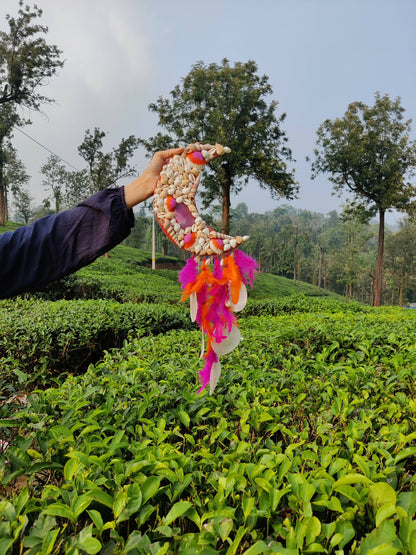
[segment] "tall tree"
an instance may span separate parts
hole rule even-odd
[[[238,193],[251,177],[256,179],[262,188],[270,189],[274,197],[295,198],[298,188],[293,173],[288,171],[286,162],[291,160],[291,152],[287,145],[287,138],[282,126],[286,114],[276,117],[277,101],[267,101],[273,90],[266,75],[258,76],[256,62],[236,63],[232,68],[225,58],[220,65],[215,63],[205,65],[202,61],[195,64],[188,75],[170,93],[171,99],[161,97],[149,106],[150,110],[158,114],[160,126],[166,130],[167,134],[159,133],[150,139],[142,141],[149,153],[178,144],[185,144],[197,142],[218,143],[231,147],[232,153],[211,163],[204,178],[204,189],[201,193],[204,208],[216,201],[222,204],[222,230],[229,233],[230,197],[232,192]]]
[[[42,166],[40,170],[44,177],[42,184],[43,184],[46,190],[50,189],[55,203],[55,213],[58,213],[62,208],[62,204],[64,200],[67,180],[67,171],[64,165],[60,162],[60,158],[52,153],[49,157],[46,163]]]
[[[39,91],[64,63],[60,60],[61,52],[57,46],[48,44],[45,39],[48,28],[38,23],[38,19],[42,16],[42,10],[36,6],[32,8],[20,0],[17,18],[6,14],[7,30],[0,30],[0,225],[4,225],[7,214],[7,202],[3,166],[4,157],[3,152],[5,141],[12,136],[13,127],[29,124],[29,119],[23,119],[18,113],[15,107],[20,106],[39,112],[42,105],[53,101]]]
[[[351,209],[366,219],[378,214],[379,225],[375,301],[376,306],[381,305],[385,222],[385,212],[392,209],[409,212],[415,208],[414,196],[416,188],[407,180],[413,173],[416,162],[416,142],[409,139],[411,120],[404,120],[404,111],[399,97],[392,101],[389,96],[376,93],[374,106],[368,106],[361,102],[351,103],[342,118],[323,121],[317,132],[317,145],[314,162],[312,164],[313,177],[320,173],[330,173],[329,179],[334,183],[335,192],[346,190],[353,194]]]
[[[78,147],[78,151],[81,157],[87,162],[89,170],[89,174],[92,190],[87,192],[91,194],[110,187],[114,186],[119,179],[132,176],[136,174],[136,169],[129,162],[139,144],[138,140],[132,134],[126,139],[122,139],[118,147],[107,153],[103,153],[103,140],[107,134],[96,127],[93,132],[86,130],[83,143]]]
[[[15,196],[19,194],[21,187],[27,183],[29,179],[29,177],[21,160],[18,158],[16,150],[9,139],[6,138],[0,151],[0,171],[2,186],[2,195],[4,203],[4,221],[8,220],[8,197],[10,192]]]
[[[32,8],[21,0],[19,2],[20,7],[17,18],[6,14],[6,20],[9,27],[8,31],[0,31],[0,104],[12,102],[16,103],[32,110],[39,110],[42,104],[51,102],[51,99],[40,93],[39,89],[51,77],[56,73],[57,69],[64,65],[60,58],[61,52],[56,45],[48,45],[44,37],[48,32],[48,28],[36,22],[42,15],[42,10],[36,6]]]
[[[27,188],[19,188],[14,194],[15,203],[16,209],[16,217],[23,220],[26,225],[29,223],[30,219],[33,215],[33,198]]]
[[[406,288],[409,282],[410,278],[416,274],[416,223],[409,218],[405,218],[400,224],[400,229],[396,232],[390,234],[386,239],[386,269],[391,275],[393,279],[393,283],[398,294],[398,305],[403,306],[405,299]]]

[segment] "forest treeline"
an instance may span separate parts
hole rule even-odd
[[[261,271],[313,284],[321,289],[344,295],[347,300],[356,300],[374,305],[378,234],[378,222],[365,223],[344,213],[339,213],[335,210],[325,214],[300,209],[284,204],[264,213],[251,213],[245,203],[239,203],[231,212],[231,234],[236,235],[249,235],[250,239],[244,246],[244,250],[258,261]],[[383,283],[383,304],[403,306],[416,300],[416,223],[406,216],[400,222],[397,230],[387,229],[385,236],[385,267]],[[152,230],[152,216],[143,206],[136,215],[136,224],[126,241],[127,245],[146,250],[151,250]],[[156,222],[155,231],[156,252],[166,255],[183,257],[188,255],[172,243],[162,232]],[[215,229],[221,225],[221,206],[217,206],[202,216]]]

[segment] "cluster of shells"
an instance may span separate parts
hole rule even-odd
[[[203,169],[205,165],[217,157],[232,152],[229,148],[218,144],[214,145],[195,143],[187,146],[182,154],[174,156],[163,166],[154,194],[154,208],[156,216],[162,228],[171,240],[180,247],[198,256],[205,256],[220,255],[231,251],[247,240],[248,236],[239,236],[233,237],[213,230],[206,224],[199,214],[195,202],[195,198]]]

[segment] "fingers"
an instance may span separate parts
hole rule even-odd
[[[184,150],[184,147],[180,147],[178,148],[174,148],[158,152],[154,155],[157,156],[165,161],[173,157],[173,156],[182,154]]]

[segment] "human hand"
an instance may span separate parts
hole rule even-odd
[[[153,195],[157,182],[160,173],[164,164],[173,156],[182,154],[185,148],[181,147],[156,152],[142,175],[124,188],[125,199],[127,210],[146,200]]]

